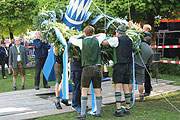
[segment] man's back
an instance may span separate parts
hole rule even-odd
[[[82,49],[82,66],[92,65],[101,64],[101,57],[100,52],[101,54],[100,50],[99,43],[97,38],[93,37],[94,38],[87,38],[83,39],[82,44],[83,42]]]
[[[142,67],[146,67],[143,65],[146,64],[144,65],[149,64],[152,62],[153,58],[153,52],[149,45],[145,42],[142,42],[141,49],[141,51],[137,54],[139,55],[135,56],[135,64],[136,64]]]
[[[116,52],[113,54],[117,56],[115,56],[117,59],[117,63],[132,63],[132,42],[128,36],[127,35],[123,35],[119,37],[118,36],[119,44],[116,48],[114,52]]]

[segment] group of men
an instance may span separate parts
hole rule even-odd
[[[72,36],[69,41],[73,44],[77,46],[81,49],[81,61],[83,69],[82,68],[81,87],[81,114],[76,117],[78,119],[86,119],[86,112],[85,114],[88,99],[87,95],[88,91],[91,81],[92,81],[94,90],[96,97],[96,102],[97,110],[94,116],[97,117],[101,117],[100,111],[101,111],[102,98],[101,89],[101,54],[100,49],[101,45],[109,45],[114,48],[113,53],[114,57],[113,76],[113,81],[115,85],[115,93],[116,105],[117,109],[114,113],[113,115],[117,117],[121,117],[125,115],[129,115],[130,114],[129,109],[130,101],[132,97],[132,88],[130,84],[132,84],[132,60],[133,46],[132,39],[129,38],[126,34],[126,25],[122,24],[117,28],[116,33],[116,37],[111,38],[107,40],[105,40],[106,36],[106,34],[102,33],[94,35],[94,28],[91,26],[87,26],[84,30],[86,37],[83,39],[77,39],[77,36]],[[137,55],[135,58],[136,80],[137,83],[139,87],[139,96],[141,101],[145,100],[144,99],[143,88],[143,86],[142,86],[145,81],[145,71],[146,65],[150,65],[152,61],[153,57],[153,52],[149,45],[147,44],[147,40],[149,40],[150,34],[149,36],[150,33],[145,32],[145,36],[142,41],[141,48],[142,46],[141,53],[136,53]],[[125,111],[121,110],[121,83],[125,96],[125,101],[126,105],[124,110]],[[132,25],[129,21],[129,25],[133,27],[133,23]]]
[[[101,117],[102,94],[101,93],[101,77],[102,79],[101,70],[101,45],[109,45],[114,48],[113,52],[114,58],[113,74],[112,78],[115,85],[115,97],[117,110],[112,114],[117,117],[121,117],[125,115],[129,115],[130,103],[132,96],[132,79],[132,61],[133,45],[132,41],[126,34],[126,25],[122,24],[116,29],[116,36],[105,40],[106,36],[105,32],[94,35],[95,30],[92,26],[88,26],[83,30],[85,34],[85,38],[79,39],[78,36],[72,36],[69,41],[74,45],[78,46],[81,50],[81,60],[74,57],[71,63],[71,78],[74,84],[73,89],[72,108],[77,111],[82,113],[75,118],[80,119],[86,119],[86,110],[88,98],[88,90],[91,82],[92,82],[94,90],[96,97],[96,103],[97,109],[94,117]],[[141,45],[141,54],[137,53],[137,55],[135,58],[136,80],[138,85],[140,100],[144,101],[143,86],[142,86],[145,81],[145,70],[147,64],[149,66],[152,61],[153,53],[147,41],[151,39],[151,34],[148,32],[146,32]],[[25,79],[25,67],[30,65],[28,63],[28,58],[26,50],[24,46],[20,45],[20,41],[19,38],[15,38],[15,46],[10,47],[9,56],[9,68],[13,68],[13,80],[14,90],[16,90],[16,80],[19,69],[22,79],[22,89],[24,89]],[[40,74],[46,60],[50,46],[48,43],[42,41],[41,32],[36,33],[37,38],[33,42],[35,49],[35,89],[39,91]],[[62,55],[56,53],[56,47],[54,50],[56,57],[55,71],[56,73],[56,81],[55,90],[56,98],[55,105],[57,109],[62,109],[60,102],[60,96],[59,86],[61,82],[62,76],[63,67],[62,62]],[[121,91],[121,84],[124,92],[126,107],[124,111],[121,108],[121,100],[122,96]],[[44,76],[43,77],[43,88],[50,88]],[[62,100],[61,102],[68,106],[70,105],[67,100]],[[130,21],[128,25],[137,28]],[[6,53],[1,49],[4,49],[0,47],[0,51],[5,55]]]

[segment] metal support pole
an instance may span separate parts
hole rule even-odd
[[[158,61],[156,64],[156,84],[158,84]]]

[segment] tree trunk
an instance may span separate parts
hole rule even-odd
[[[9,27],[10,39],[14,39],[13,34],[11,31],[11,28]]]
[[[2,34],[2,40],[4,43],[5,39],[4,36]]]

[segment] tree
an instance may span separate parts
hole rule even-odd
[[[52,10],[56,8],[57,7],[62,6],[60,7],[64,6],[65,8],[67,4],[68,5],[70,0],[38,0],[38,5],[40,10],[43,8],[45,8],[45,10]]]
[[[158,15],[162,16],[162,18],[179,18],[180,14],[179,15],[180,9],[180,1],[178,0],[129,0],[129,7],[128,4],[128,0],[114,0],[107,6],[109,6],[107,10],[111,12],[113,17],[116,16],[120,17],[129,16],[129,12],[128,8],[130,8],[131,18],[134,22],[140,22],[144,23],[149,24],[152,26],[153,30],[152,32],[154,33],[155,32],[154,27],[155,16],[159,16]],[[171,13],[174,12],[174,14]]]
[[[38,11],[37,6],[37,0],[5,0],[0,2],[0,30],[1,30],[0,34],[5,35],[5,37],[9,36],[8,33],[12,39],[14,33],[14,35],[19,35],[24,33],[28,30],[27,29],[31,28],[32,24],[32,20],[35,15],[37,15]]]

